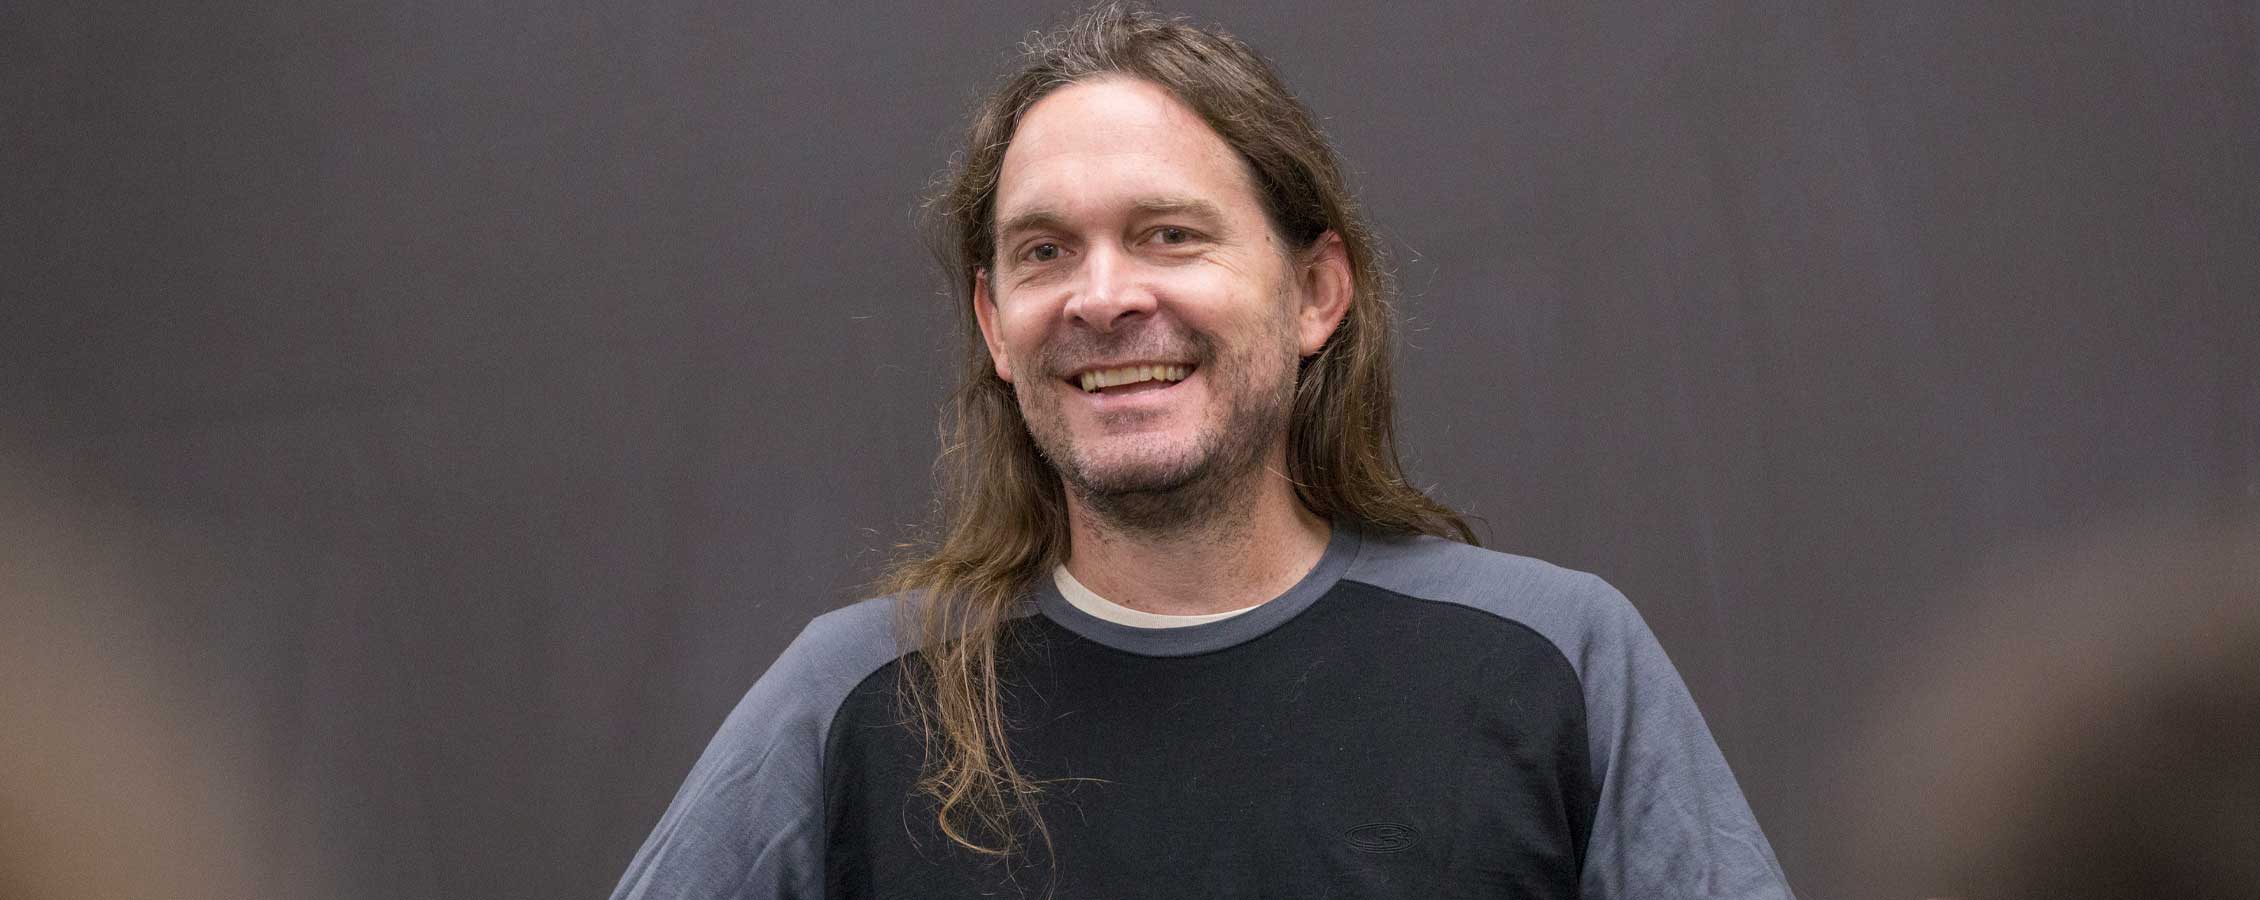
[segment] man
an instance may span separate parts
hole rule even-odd
[[[615,897],[1501,897],[1788,897],[1777,863],[1683,686],[1631,606],[1598,578],[1475,548],[1460,518],[1403,483],[1390,432],[1388,285],[1326,139],[1261,59],[1232,37],[1109,6],[1044,39],[978,114],[950,186],[932,207],[971,325],[938,542],[894,573],[891,595],[817,618],[732,713],[623,879]]]

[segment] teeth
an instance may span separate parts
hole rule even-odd
[[[1191,367],[1182,365],[1140,365],[1084,373],[1080,377],[1080,386],[1087,392],[1093,392],[1109,387],[1125,385],[1154,380],[1176,382],[1189,376]]]

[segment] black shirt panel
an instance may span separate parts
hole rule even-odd
[[[1030,835],[1027,852],[1005,862],[964,851],[940,833],[931,801],[915,790],[924,750],[898,696],[901,665],[918,665],[916,656],[882,667],[849,692],[827,736],[824,766],[826,895],[833,898],[1046,897],[1061,898],[1575,898],[1597,797],[1588,764],[1584,701],[1577,675],[1556,645],[1520,623],[1468,606],[1417,599],[1353,581],[1336,581],[1303,612],[1252,640],[1192,656],[1149,656],[1099,644],[1040,615],[1019,622],[1024,639],[1008,657],[1005,703],[1015,758],[1043,787],[1040,804],[1050,842]]]

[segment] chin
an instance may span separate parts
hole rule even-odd
[[[1164,458],[1146,455],[1136,459],[1080,459],[1072,472],[1062,472],[1071,492],[1079,495],[1087,512],[1110,530],[1165,536],[1183,535],[1187,529],[1213,520],[1230,501],[1231,492],[1219,477],[1218,460],[1213,450],[1209,453],[1197,453]]]
[[[1160,494],[1174,492],[1198,481],[1207,473],[1214,456],[1214,449],[1196,446],[1158,446],[1164,442],[1132,439],[1109,442],[1133,445],[1097,448],[1095,452],[1073,452],[1070,471],[1062,473],[1065,478],[1086,493],[1095,495]]]

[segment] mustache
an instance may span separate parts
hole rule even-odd
[[[1095,362],[1131,359],[1155,359],[1178,360],[1199,364],[1209,362],[1214,352],[1214,341],[1199,333],[1158,325],[1126,332],[1098,333],[1078,328],[1066,329],[1039,349],[1038,359],[1041,369],[1055,377],[1064,377]]]

